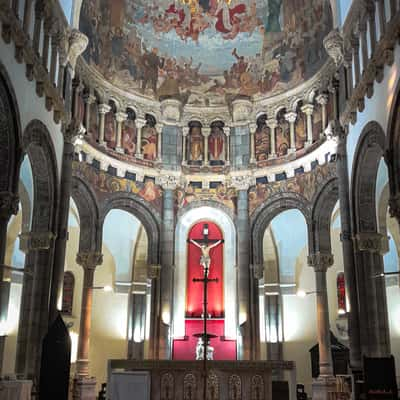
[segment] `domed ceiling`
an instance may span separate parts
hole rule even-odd
[[[332,19],[329,1],[324,0],[103,0],[83,0],[79,29],[89,37],[90,43],[85,53],[86,61],[95,68],[109,81],[121,89],[155,99],[176,98],[194,105],[215,105],[224,104],[239,96],[258,98],[267,97],[283,92],[300,84],[315,74],[326,60],[327,56],[323,48],[323,38],[332,29]]]

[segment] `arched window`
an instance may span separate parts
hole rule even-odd
[[[337,276],[337,290],[338,306],[338,310],[339,314],[344,314],[346,311],[346,302],[345,281],[345,277],[343,272],[339,272]]]
[[[62,306],[62,313],[67,315],[71,315],[72,314],[73,304],[74,288],[75,284],[75,280],[74,276],[72,272],[68,271],[64,273],[63,285]]]

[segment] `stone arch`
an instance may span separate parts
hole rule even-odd
[[[6,70],[0,62],[0,163],[2,167],[0,171],[0,192],[10,192],[18,195],[19,169],[19,165],[22,160],[21,141],[21,131],[19,114],[19,110],[17,104],[16,97]]]
[[[272,196],[255,210],[250,220],[251,232],[253,264],[258,265],[263,265],[263,248],[262,250],[263,236],[265,231],[273,219],[279,214],[286,210],[295,209],[299,210],[303,215],[308,227],[309,244],[311,232],[310,226],[311,216],[311,204],[302,196],[296,193],[288,192],[286,193],[278,193]]]
[[[178,216],[175,231],[175,268],[173,320],[173,336],[184,336],[184,323],[187,275],[186,270],[187,248],[186,243],[190,229],[197,223],[206,220],[215,223],[221,230],[224,236],[224,239],[227,244],[224,248],[224,307],[226,315],[236,316],[236,271],[234,267],[236,262],[236,236],[237,232],[234,220],[231,215],[226,212],[224,205],[220,204],[216,207],[214,202],[202,202],[184,209],[186,210]],[[236,318],[226,319],[225,330],[225,336],[230,337],[235,337],[236,333]]]
[[[351,193],[355,233],[366,232],[377,232],[376,203],[375,188],[376,190],[376,179],[380,161],[384,154],[385,144],[385,135],[381,126],[376,121],[370,121],[364,128],[361,134],[356,150],[353,164],[352,187]]]
[[[325,184],[317,194],[313,203],[313,207],[311,215],[312,233],[310,239],[309,246],[310,254],[319,252],[329,254],[331,254],[331,237],[330,233],[332,214],[339,197],[338,178],[333,178]]]
[[[99,235],[98,231],[100,223],[99,218],[99,208],[96,197],[90,186],[87,185],[81,178],[74,176],[72,180],[72,186],[71,195],[78,209],[80,225],[79,252],[86,252],[90,251],[101,252],[101,245],[97,239]]]
[[[234,210],[233,210],[224,204],[220,202],[213,200],[195,200],[190,203],[183,208],[180,209],[177,214],[177,218],[178,220],[185,214],[191,210],[194,209],[204,206],[209,206],[207,207],[215,208],[220,210],[226,214],[234,221],[235,219],[235,215]]]
[[[119,209],[130,213],[137,218],[138,218],[144,227],[148,236],[149,245],[148,246],[148,264],[159,264],[159,254],[160,234],[161,218],[156,210],[152,208],[140,197],[132,193],[124,193],[118,192],[109,196],[100,209],[100,213],[98,235],[98,243],[102,244],[102,235],[104,220],[108,213],[113,209]]]

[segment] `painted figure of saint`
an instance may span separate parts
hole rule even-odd
[[[225,136],[221,128],[217,127],[213,127],[210,135],[208,139],[209,153],[209,159],[211,164],[217,165],[221,164],[225,161],[223,151],[224,153],[224,148]]]
[[[191,128],[190,137],[190,161],[197,162],[201,162],[203,159],[204,140],[203,136],[201,132],[201,127],[199,126],[194,126]]]
[[[142,153],[145,160],[154,161],[157,157],[157,133],[156,129],[153,124],[148,123],[142,128],[142,144],[141,142],[142,149]]]

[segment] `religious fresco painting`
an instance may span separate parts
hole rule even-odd
[[[99,141],[99,119],[98,108],[98,104],[95,100],[90,106],[90,113],[89,118],[90,116],[89,127],[90,137],[95,141]]]
[[[158,135],[155,127],[156,121],[154,117],[150,115],[146,115],[146,125],[142,128],[141,135],[141,147],[143,156],[145,160],[155,161],[157,157],[157,139]]]
[[[278,193],[285,193],[292,192],[303,196],[306,200],[311,201],[318,190],[330,179],[336,176],[336,168],[335,164],[325,164],[322,166],[318,166],[311,172],[299,174],[292,178],[282,181],[277,181],[265,184],[259,183],[257,185],[249,189],[249,213],[252,214],[255,210],[272,196]]]
[[[122,133],[122,146],[125,153],[131,156],[135,154],[136,150],[137,134],[137,130],[135,122],[135,115],[131,110],[127,110],[127,120],[123,122]]]
[[[225,164],[226,141],[226,137],[223,130],[223,123],[214,123],[211,127],[211,131],[210,135],[208,139],[208,147],[209,154],[208,156],[210,166],[220,166]]]
[[[317,72],[327,58],[322,42],[323,37],[332,29],[332,18],[329,2],[325,0],[153,0],[83,0],[79,29],[89,37],[89,45],[84,55],[88,63],[94,67],[107,79],[120,88],[157,99],[174,98],[196,105],[224,104],[239,96],[254,97],[264,97],[283,92],[303,82]]]

